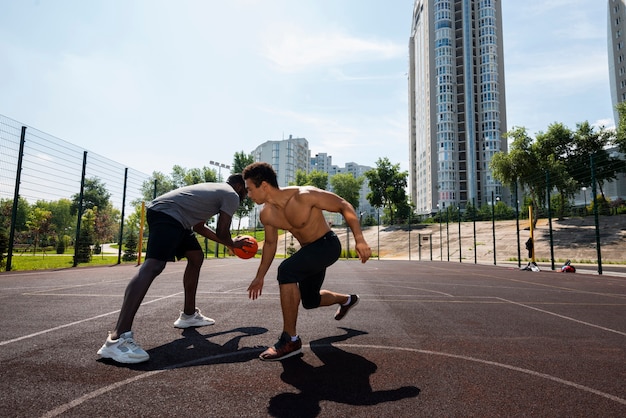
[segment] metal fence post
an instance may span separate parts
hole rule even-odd
[[[549,172],[550,171],[546,170],[546,180],[547,202],[548,217],[549,231],[550,247],[551,265],[551,269],[555,271],[554,248],[553,236],[551,207],[550,178]]]
[[[73,267],[76,267],[78,264],[78,252],[79,248],[82,217],[83,212],[84,198],[84,190],[86,171],[87,155],[87,151],[83,151],[83,158],[81,180],[79,196],[78,208],[77,225],[76,230],[74,250]]]
[[[21,130],[20,145],[18,156],[14,194],[12,209],[11,222],[6,266],[6,271],[10,271],[12,267],[12,257],[14,242],[19,196],[21,176],[25,138],[26,126],[22,126]]]
[[[521,269],[521,257],[520,240],[519,217],[519,207],[518,186],[518,182],[516,178],[515,181],[515,188],[514,186],[515,194],[515,202],[516,222],[517,244],[518,265]]]
[[[491,192],[492,216],[492,222],[493,244],[493,252],[494,256],[493,257],[494,265],[498,264],[497,263],[496,252],[496,243],[495,222],[495,202],[494,191]]]
[[[127,186],[128,168],[125,167],[123,188],[122,205],[121,211],[120,230],[118,242],[118,257],[117,264],[121,264],[121,256],[123,244],[123,234],[124,226],[125,210],[125,206]]]
[[[459,261],[461,264],[462,260],[462,253],[461,234],[461,216],[460,203],[458,207],[457,206],[458,214],[458,227],[459,247]]]
[[[472,213],[473,231],[474,251],[474,261],[476,265],[477,263],[477,247],[476,226],[476,215],[477,213],[475,199],[474,197],[472,200]]]
[[[602,261],[601,252],[600,233],[599,224],[598,209],[597,198],[596,179],[595,174],[596,176],[595,160],[593,155],[591,155],[590,158],[591,173],[592,183],[593,203],[593,207],[595,227],[596,244],[598,261],[598,274],[602,275]]]
[[[408,256],[409,262],[411,259],[411,212],[409,212],[408,217]]]

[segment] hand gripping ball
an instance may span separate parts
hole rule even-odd
[[[253,257],[256,255],[258,248],[258,243],[254,237],[247,235],[240,237],[246,239],[252,243],[252,245],[245,245],[240,248],[233,248],[233,251],[236,256],[243,259],[248,259]]]

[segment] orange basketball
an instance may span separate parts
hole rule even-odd
[[[258,248],[258,243],[254,237],[247,235],[245,235],[240,238],[245,238],[252,242],[252,245],[246,245],[240,248],[233,248],[233,251],[236,256],[243,259],[248,259],[253,257],[256,255]]]

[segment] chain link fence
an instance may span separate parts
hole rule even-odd
[[[79,243],[81,238],[81,227],[86,228],[84,223],[87,210],[93,210],[96,202],[105,207],[96,208],[92,220],[95,228],[106,229],[103,233],[118,244],[118,264],[121,258],[124,236],[124,225],[128,215],[135,211],[135,205],[143,199],[142,188],[150,176],[11,119],[0,115],[0,229],[0,235],[5,235],[6,245],[2,250],[6,255],[4,262],[7,271],[11,270],[13,256],[38,246],[44,251],[69,238],[70,243]],[[74,266],[78,262],[75,255]]]

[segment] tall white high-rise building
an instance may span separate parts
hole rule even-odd
[[[478,206],[492,203],[492,197],[503,198],[504,191],[501,184],[492,177],[489,164],[495,152],[507,151],[507,144],[502,135],[507,131],[506,118],[501,0],[415,0],[409,47],[409,116],[410,120],[409,181],[411,200],[419,214],[429,214],[450,206],[464,207],[469,203]]]
[[[294,138],[290,134],[288,139],[267,141],[257,147],[252,153],[254,160],[258,162],[266,162],[272,165],[277,174],[278,186],[285,187],[296,181],[296,171],[301,170],[307,173],[310,171],[310,153],[308,141],[304,138]]]
[[[626,101],[626,4],[626,0],[608,0],[607,13],[607,26],[608,56],[610,87],[615,123],[618,124],[619,116],[615,108],[618,103]]]

